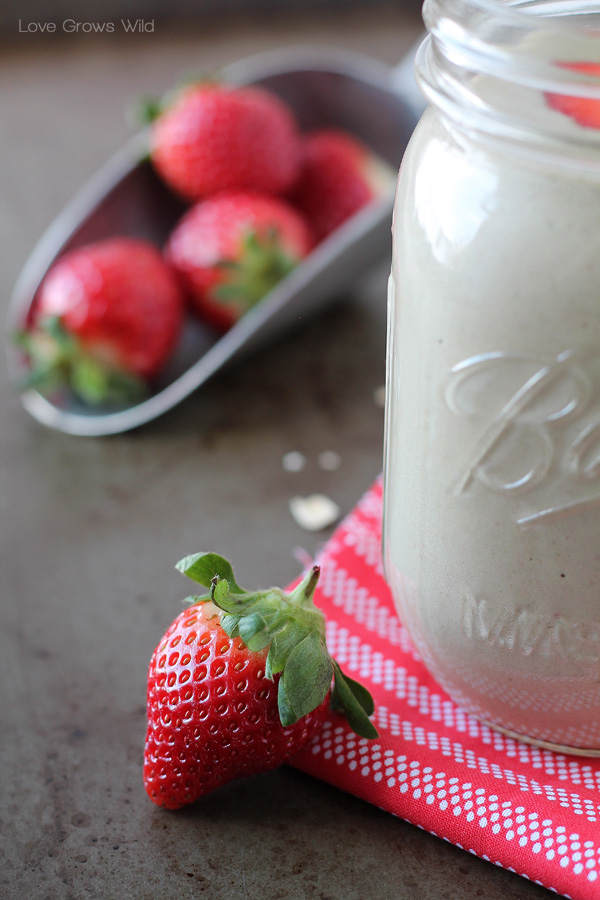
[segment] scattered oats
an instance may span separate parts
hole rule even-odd
[[[320,531],[333,524],[340,516],[340,509],[334,501],[322,494],[313,494],[307,497],[294,496],[289,501],[289,505],[292,516],[301,527],[309,531]]]
[[[320,453],[317,460],[320,468],[325,471],[336,471],[340,468],[342,460],[339,454],[334,451],[325,451]]]
[[[300,451],[290,451],[282,456],[282,464],[285,471],[292,472],[298,472],[305,468],[306,462],[306,458]]]
[[[385,408],[385,400],[386,392],[385,385],[381,385],[374,390],[373,395],[373,399],[375,403],[378,407]]]

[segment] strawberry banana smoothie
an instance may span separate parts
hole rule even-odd
[[[493,726],[540,743],[600,754],[600,129],[600,79],[596,97],[572,85],[584,59],[568,41],[569,57],[560,56],[560,35],[540,44],[525,14],[512,12],[506,28],[514,28],[521,55],[536,60],[538,48],[551,46],[566,83],[560,92],[526,90],[515,104],[515,87],[485,73],[470,84],[495,114],[512,91],[513,131],[502,135],[500,122],[478,122],[485,112],[453,108],[440,91],[427,50],[421,52],[421,77],[432,105],[419,125],[403,162],[396,207],[389,312],[385,530],[386,573],[403,619],[431,671],[458,703]]]

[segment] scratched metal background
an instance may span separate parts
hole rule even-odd
[[[384,378],[386,268],[370,274],[343,303],[247,363],[218,378],[168,416],[139,431],[109,439],[71,438],[42,429],[23,412],[0,365],[0,519],[2,555],[0,572],[0,895],[7,900],[181,900],[238,900],[543,900],[548,892],[458,850],[345,794],[287,768],[223,789],[195,808],[174,815],[152,807],[140,783],[146,666],[153,647],[188,590],[172,566],[183,553],[211,547],[232,556],[244,584],[285,583],[299,572],[294,547],[314,553],[327,535],[307,535],[291,520],[286,503],[291,494],[324,490],[347,512],[381,469],[383,420],[371,394]],[[151,38],[11,42],[0,51],[2,178],[0,186],[0,303],[4,303],[32,245],[72,193],[130,133],[122,110],[138,95],[161,91],[183,71],[209,68],[259,50],[296,43],[334,44],[364,51],[391,63],[400,58],[421,30],[418,16],[390,10],[364,11],[263,21],[157,30]],[[283,472],[280,456],[291,448],[304,451],[309,463],[302,473]],[[318,452],[337,449],[343,460],[338,472],[324,473],[315,465]]]

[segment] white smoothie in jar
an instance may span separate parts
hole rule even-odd
[[[598,167],[513,150],[465,133],[430,108],[416,130],[404,160],[397,197],[394,230],[394,260],[390,282],[385,497],[385,570],[400,612],[425,661],[442,686],[468,711],[503,729],[539,742],[600,753],[600,149],[596,148]],[[580,126],[561,117],[559,126],[567,134]],[[551,123],[561,114],[549,111]]]

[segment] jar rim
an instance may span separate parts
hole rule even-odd
[[[555,158],[561,154],[568,166],[600,168],[600,0],[425,0],[423,14],[430,36],[417,56],[416,67],[417,77],[427,98],[458,125],[489,136],[507,136],[511,144],[532,148],[538,155]],[[588,120],[583,126],[576,111],[580,104],[587,105]]]
[[[600,2],[596,0],[562,0],[562,4],[556,0],[466,0],[467,5],[473,6],[484,12],[490,13],[503,19],[528,28],[537,27],[556,27],[564,29],[565,22],[574,26],[574,30],[588,30],[588,26],[576,21],[576,17],[580,15],[597,15],[599,19],[598,24],[590,27],[592,34],[595,30],[600,37]],[[565,3],[569,4],[573,11],[565,9],[558,15],[554,11],[560,6],[565,7]],[[543,11],[543,6],[548,10],[546,15]]]
[[[470,54],[499,56],[506,61],[508,43],[526,35],[560,35],[578,46],[578,56],[600,65],[600,0],[424,0],[423,15],[428,30],[437,41],[462,48]],[[576,77],[576,82],[593,87],[591,96],[596,96],[598,77],[585,74]],[[565,81],[564,74],[555,70],[554,74],[559,82]],[[486,21],[486,32],[481,31],[481,21]],[[521,59],[518,67],[529,64]],[[592,16],[594,22],[585,21]]]

